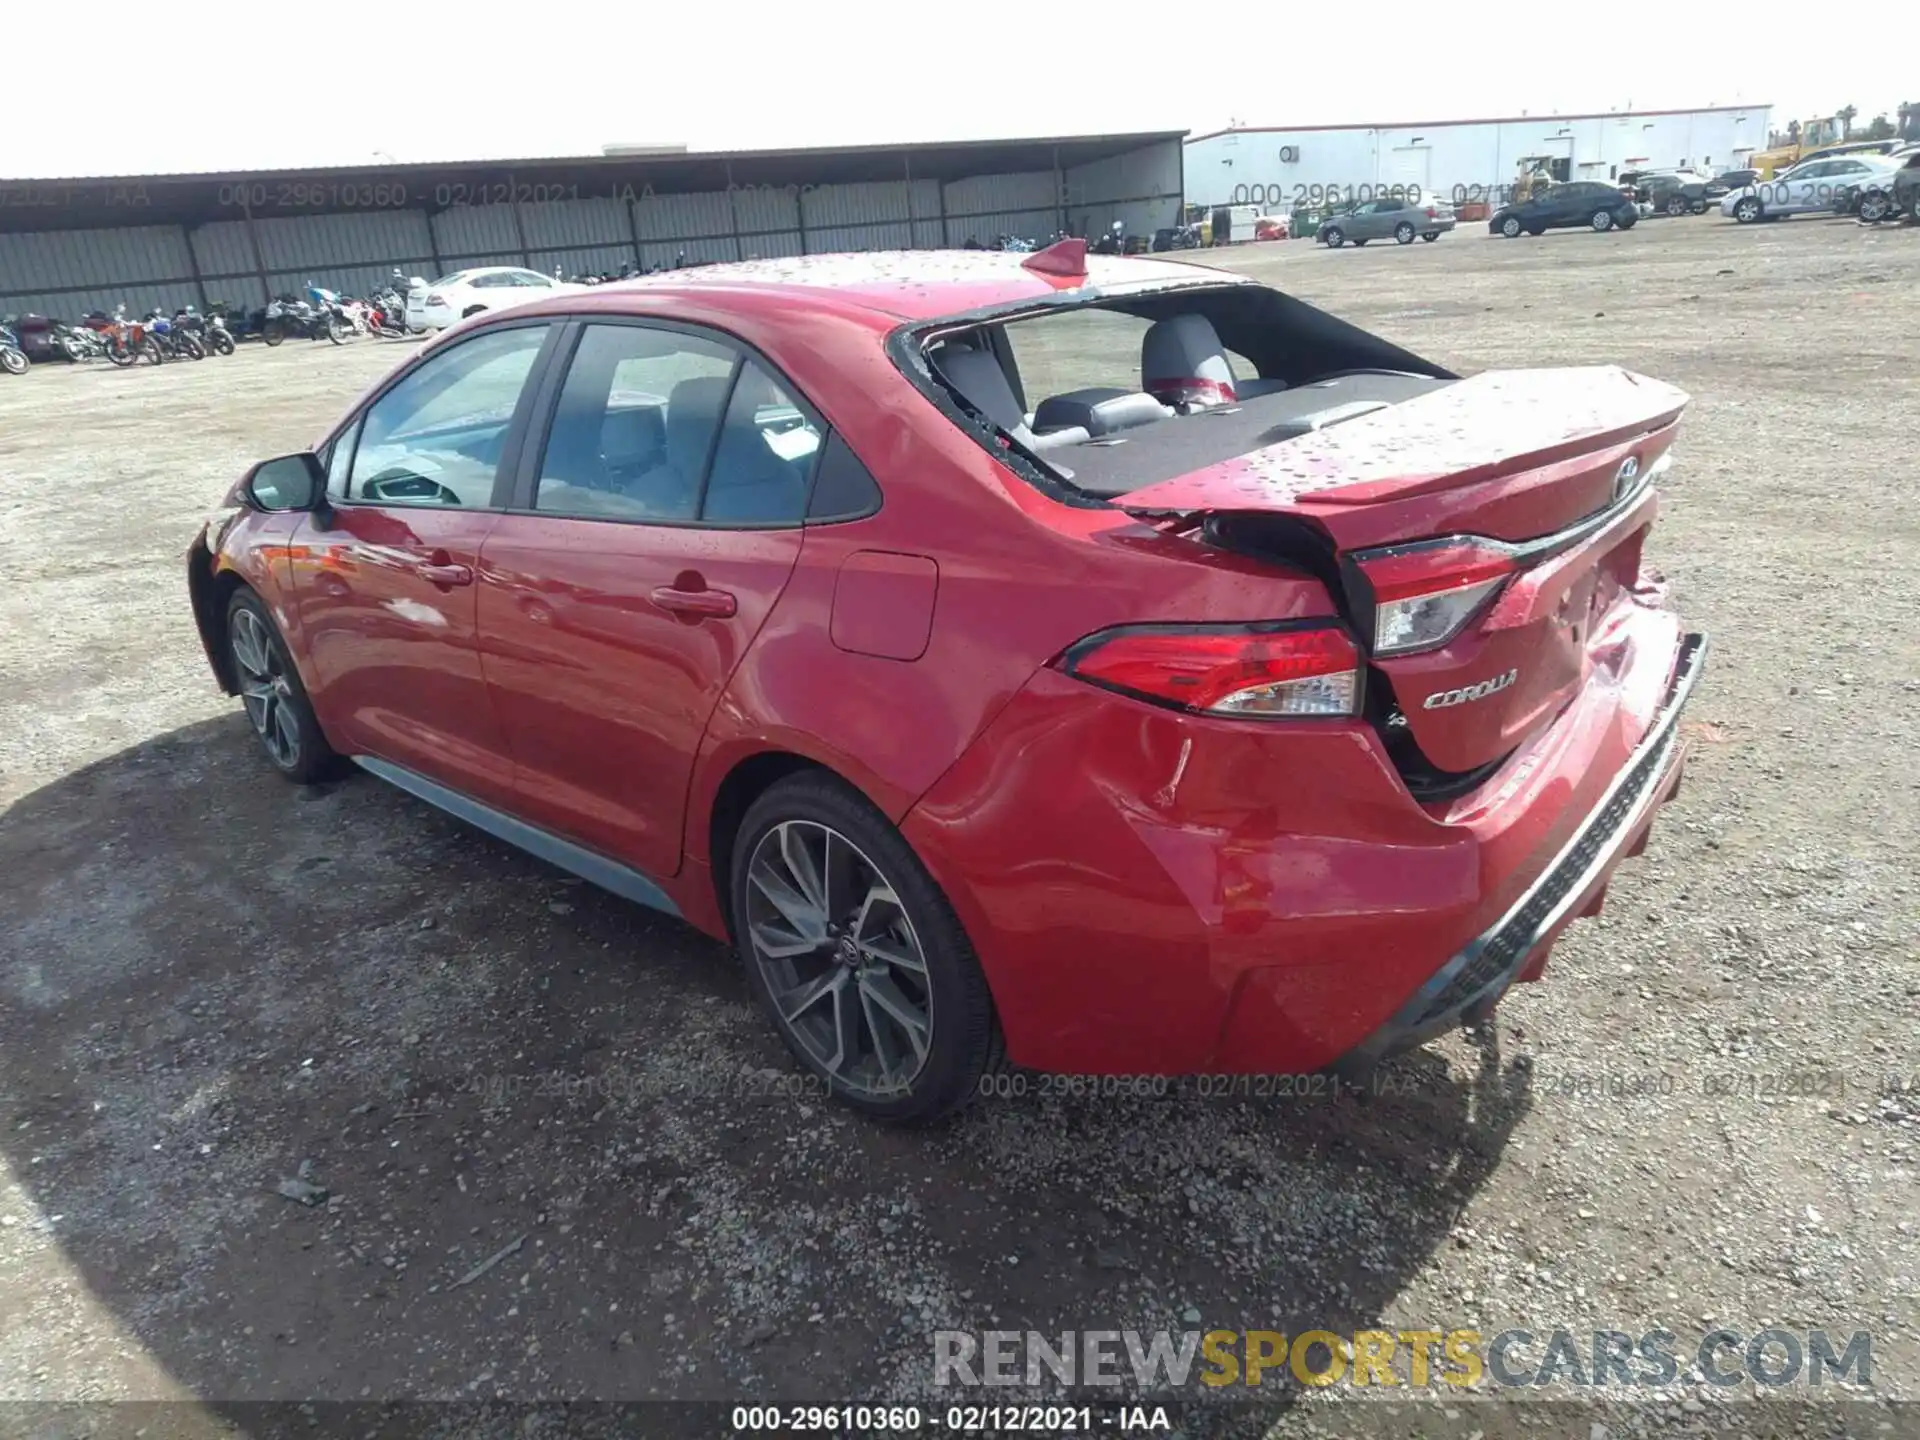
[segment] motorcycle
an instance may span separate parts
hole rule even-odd
[[[144,324],[126,319],[125,306],[120,304],[110,316],[97,310],[86,317],[86,325],[98,335],[106,357],[112,364],[125,369],[143,358],[155,366],[163,363],[165,357],[157,341]]]
[[[187,358],[196,360],[205,359],[207,350],[194,333],[174,325],[173,321],[162,311],[153,310],[144,317],[146,326],[158,343],[165,358]]]
[[[1128,242],[1124,227],[1124,222],[1115,221],[1108,231],[1104,232],[1092,248],[1095,253],[1105,255],[1116,255],[1126,253]]]
[[[406,338],[408,334],[405,311],[407,306],[404,296],[390,285],[387,289],[374,297],[369,306],[367,320],[371,333],[382,338]]]
[[[337,292],[317,286],[309,286],[308,297],[321,316],[326,337],[335,344],[344,344],[346,339],[354,335],[367,333],[364,321]]]
[[[4,324],[0,324],[0,369],[10,374],[22,374],[28,369],[29,363],[26,355],[19,346],[17,337],[12,329]]]
[[[203,316],[190,305],[184,307],[173,316],[172,327],[189,335],[209,354],[231,355],[235,349],[234,339],[226,329],[223,317],[217,313]]]
[[[335,344],[344,344],[351,327],[343,318],[332,310],[321,310],[306,301],[296,299],[290,295],[281,295],[267,305],[260,327],[261,338],[268,347],[276,347],[289,337],[317,340],[327,338]]]
[[[69,362],[78,363],[89,362],[105,354],[105,348],[99,335],[92,329],[67,325],[56,320],[53,324],[54,343],[60,354]]]
[[[6,315],[4,322],[14,334],[16,347],[26,356],[30,363],[40,363],[63,356],[55,335],[57,323],[44,316],[29,313],[21,316]]]

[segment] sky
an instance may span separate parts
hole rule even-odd
[[[1855,104],[1861,123],[1900,104],[1898,67],[1863,63],[1861,46],[1794,43],[1799,17],[1775,26],[1764,8],[1675,0],[1624,0],[1557,11],[1509,0],[1368,0],[1326,7],[1292,0],[1066,1],[701,0],[552,6],[368,4],[365,0],[174,0],[167,5],[10,0],[7,51],[49,74],[97,56],[86,104],[32,107],[0,131],[0,178],[30,178],[591,154],[607,143],[675,143],[701,149],[877,143],[1259,125],[1363,123],[1772,103],[1774,125]],[[1871,54],[1912,57],[1920,48],[1920,6],[1887,0]],[[116,85],[148,98],[106,101]]]

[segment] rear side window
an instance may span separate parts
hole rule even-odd
[[[681,332],[628,325],[588,325],[575,350],[546,442],[532,505],[538,510],[581,517],[690,522],[698,514],[701,486],[727,401],[739,353],[730,346]]]
[[[807,489],[822,443],[825,426],[759,363],[748,359],[739,370],[719,435],[699,515],[702,520],[739,524],[801,523],[807,506]]]
[[[880,508],[882,496],[878,485],[871,473],[836,431],[827,437],[817,465],[807,516],[808,520],[818,522],[855,519],[872,513]]]

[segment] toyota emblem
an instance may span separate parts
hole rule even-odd
[[[1613,485],[1613,498],[1617,500],[1630,490],[1639,473],[1639,462],[1637,456],[1630,456],[1621,463],[1616,474]]]

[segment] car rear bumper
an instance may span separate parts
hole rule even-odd
[[[1704,635],[1690,634],[1684,638],[1668,693],[1652,727],[1599,801],[1556,857],[1510,909],[1432,975],[1387,1022],[1342,1057],[1333,1068],[1348,1079],[1363,1079],[1380,1060],[1485,1016],[1538,955],[1572,919],[1593,911],[1617,862],[1643,845],[1655,811],[1678,790],[1686,750],[1678,729],[1681,713],[1702,673],[1708,646]]]
[[[1457,1023],[1516,979],[1534,979],[1559,928],[1594,908],[1617,862],[1643,841],[1655,810],[1676,787],[1682,757],[1674,728],[1698,670],[1700,648],[1650,589],[1622,603],[1592,655],[1592,678],[1561,715],[1468,796],[1423,805],[1411,797],[1374,730],[1359,721],[1301,721],[1265,725],[1183,716],[1087,686],[1049,669],[1039,672],[903,820],[902,831],[945,890],[986,971],[1013,1061],[1040,1069],[1093,1074],[1298,1073],[1369,1061]]]

